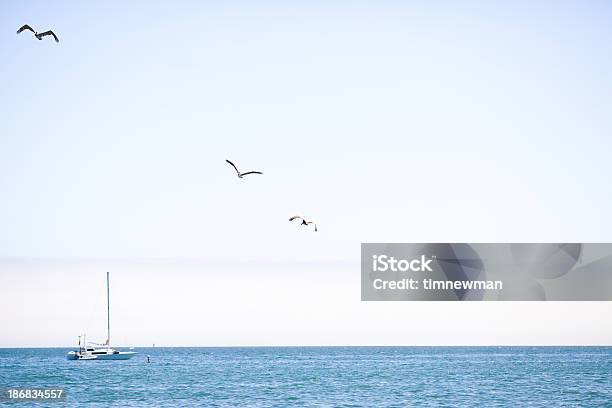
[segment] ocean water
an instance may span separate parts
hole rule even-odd
[[[521,407],[612,407],[612,347],[330,347],[248,348],[138,348],[140,354],[127,361],[69,361],[65,359],[66,349],[0,349],[0,387],[62,387],[66,389],[67,401],[49,403],[45,406],[96,407],[127,406],[185,407],[189,406],[250,407],[296,406],[329,407],[404,407],[414,406],[449,407]],[[35,406],[27,403],[10,403],[11,406]],[[151,355],[151,363],[146,362],[146,355]]]

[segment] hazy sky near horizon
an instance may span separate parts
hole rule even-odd
[[[188,259],[213,260],[233,271],[232,262],[280,262],[289,274],[305,273],[302,266],[339,260],[346,287],[355,289],[349,306],[331,301],[312,311],[323,319],[327,307],[350,308],[346,332],[338,332],[337,340],[359,338],[360,313],[389,308],[398,319],[405,310],[437,310],[442,316],[457,305],[376,305],[359,303],[359,242],[611,242],[612,106],[612,4],[603,1],[523,2],[305,2],[116,2],[7,2],[0,5],[0,197],[0,266],[3,282],[0,297],[25,302],[15,316],[1,311],[3,327],[14,328],[1,336],[3,344],[39,343],[35,329],[25,327],[21,317],[36,318],[45,288],[22,297],[8,288],[33,286],[59,262],[122,260]],[[574,341],[612,343],[612,329],[592,328],[578,317],[584,313],[599,319],[612,313],[612,303],[582,304],[565,324]],[[511,306],[463,306],[479,329],[496,328],[492,308],[504,308],[504,318],[518,327],[535,307],[546,316],[558,315],[567,305],[536,305],[521,312]],[[24,22],[42,31],[53,28],[62,42],[38,41],[28,33],[14,34]],[[317,220],[321,230],[315,234],[286,221],[294,213]],[[238,180],[224,159],[234,160],[243,170],[259,169],[266,174]],[[265,344],[276,318],[271,314],[249,342]],[[53,298],[75,299],[70,285],[57,285]],[[327,276],[312,272],[311,289],[327,287]],[[106,266],[85,267],[97,287]],[[178,292],[166,305],[178,315],[183,312]],[[304,342],[329,341],[322,329],[311,333]],[[29,259],[49,260],[33,270],[18,265]],[[285,307],[301,309],[301,296],[292,296]],[[218,310],[234,310],[241,302],[228,299]],[[54,308],[55,313],[69,313],[76,301]],[[147,303],[146,292],[139,292],[134,304]],[[261,273],[241,277],[256,284]],[[152,315],[139,322],[144,327],[155,323]],[[203,268],[194,273],[193,284],[201,281]],[[148,344],[148,339],[129,337],[130,342]],[[126,280],[138,281],[127,268]],[[61,335],[47,343],[63,344]],[[231,313],[218,319],[232,323]],[[427,319],[416,328],[427,329]]]

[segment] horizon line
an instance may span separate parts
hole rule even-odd
[[[446,344],[414,345],[210,345],[206,346],[198,345],[192,345],[170,346],[166,345],[160,346],[113,346],[119,348],[190,348],[364,348],[369,347],[392,348],[397,348],[401,347],[405,348],[446,347],[450,348],[459,347],[479,348],[494,347],[538,347],[542,348],[559,347],[612,347],[612,343],[607,344],[584,344],[580,345],[576,344],[487,344],[483,345],[471,344],[466,344],[450,345]],[[26,346],[12,347],[1,346],[0,350],[17,349],[60,349],[73,348],[76,346],[42,346],[30,347]]]

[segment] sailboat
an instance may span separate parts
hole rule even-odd
[[[107,341],[103,344],[97,344],[94,346],[86,344],[85,334],[79,336],[78,349],[79,350],[71,351],[67,354],[67,360],[126,360],[131,358],[138,353],[134,351],[121,351],[111,348],[110,343],[110,298],[109,271],[106,275],[107,293]]]

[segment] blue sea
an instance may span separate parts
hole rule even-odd
[[[66,349],[0,349],[0,387],[63,387],[66,391],[66,401],[47,403],[46,406],[93,407],[125,406],[176,407],[199,406],[224,407],[282,407],[286,406],[309,407],[509,407],[612,407],[612,347],[276,347],[232,348],[138,348],[140,354],[127,361],[69,361],[65,359]],[[28,403],[10,403],[15,406],[35,406]]]

